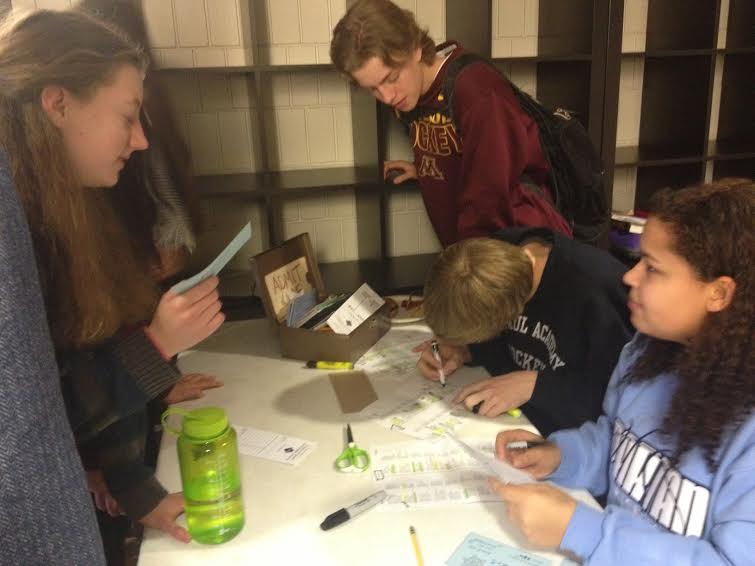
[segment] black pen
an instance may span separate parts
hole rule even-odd
[[[385,490],[381,490],[365,498],[350,506],[339,510],[327,516],[320,526],[321,530],[328,530],[337,526],[362,513],[374,507],[385,500],[388,495]]]
[[[515,441],[509,442],[506,446],[506,450],[525,450],[547,444],[547,441],[543,440],[539,441]]]

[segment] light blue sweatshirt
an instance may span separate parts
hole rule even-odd
[[[678,466],[672,467],[668,457],[674,452],[675,440],[659,432],[678,382],[676,376],[666,373],[646,382],[627,384],[622,380],[640,352],[637,335],[624,349],[610,382],[603,405],[603,414],[596,423],[588,422],[579,428],[554,433],[548,438],[560,446],[562,457],[560,466],[549,479],[566,487],[587,489],[594,494],[607,493],[607,505],[604,511],[595,510],[579,502],[561,543],[561,549],[573,552],[588,564],[623,565],[755,565],[755,410],[746,421],[722,440],[715,471],[709,471],[702,450],[696,448],[681,456]],[[750,375],[741,377],[747,381],[755,377]]]

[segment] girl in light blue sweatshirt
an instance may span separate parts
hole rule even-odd
[[[624,349],[612,377],[598,422],[552,434],[545,444],[522,450],[509,446],[512,441],[535,441],[543,439],[522,429],[499,433],[496,443],[497,456],[532,475],[569,488],[585,488],[595,495],[608,495],[605,510],[592,509],[549,484],[505,485],[491,479],[492,485],[507,504],[509,518],[534,545],[570,553],[589,564],[624,565],[752,565],[755,548],[755,361],[752,344],[755,322],[755,186],[750,180],[726,179],[713,184],[656,194],[641,241],[641,261],[625,275],[632,321],[639,333]]]

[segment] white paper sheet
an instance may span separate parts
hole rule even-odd
[[[382,306],[385,302],[380,296],[371,289],[367,283],[364,283],[351,297],[328,318],[328,324],[336,334],[348,335],[366,320]]]
[[[468,412],[464,409],[456,407],[451,403],[459,388],[442,388],[436,384],[424,385],[422,393],[391,408],[388,415],[379,421],[381,425],[391,430],[399,431],[419,439],[443,438],[448,432],[454,432],[463,426],[464,421],[457,413]]]
[[[459,389],[458,384],[442,388],[439,383],[424,379],[415,368],[419,355],[411,349],[433,336],[427,328],[393,329],[358,360],[354,368],[367,372],[378,396],[377,400],[361,411],[362,416],[377,419],[382,426],[421,439],[441,438],[448,431],[456,431],[465,423],[459,416],[468,412],[462,407],[453,406],[452,401]]]
[[[208,278],[219,274],[222,269],[239,250],[244,244],[250,240],[252,234],[251,223],[247,223],[218,256],[204,269],[195,275],[177,283],[170,289],[173,293],[182,294]]]
[[[354,368],[372,373],[390,371],[409,373],[415,376],[420,375],[414,370],[420,355],[412,351],[412,348],[431,338],[433,334],[427,329],[399,329],[393,328],[387,333],[357,361]]]
[[[237,434],[239,453],[289,465],[295,466],[302,462],[316,447],[316,443],[285,435],[244,426],[234,425]]]
[[[421,507],[490,501],[501,502],[500,497],[488,486],[487,479],[492,475],[490,469],[471,456],[457,444],[449,440],[439,442],[415,441],[371,447],[372,471],[373,481],[377,489],[385,489],[390,496],[382,506],[387,510],[397,510],[417,506]],[[474,449],[493,456],[494,439],[479,440],[470,441]]]
[[[528,474],[510,465],[503,461],[482,452],[470,446],[450,433],[446,435],[449,438],[470,456],[484,466],[503,483],[518,484],[531,483],[535,480]]]

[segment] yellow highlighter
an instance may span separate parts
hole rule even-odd
[[[521,410],[518,408],[514,408],[507,411],[507,414],[515,418],[520,418],[522,414]],[[481,401],[472,407],[472,411],[474,414],[478,414],[483,401]]]
[[[313,360],[306,363],[306,367],[314,369],[335,370],[351,370],[355,367],[352,362],[324,361],[317,361]]]

